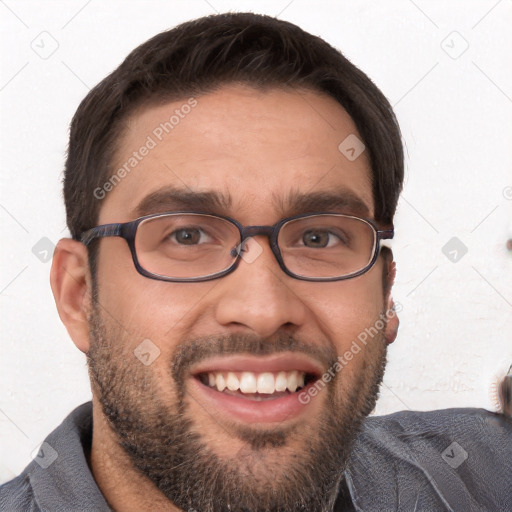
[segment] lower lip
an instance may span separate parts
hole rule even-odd
[[[215,416],[220,411],[228,416],[235,418],[236,420],[248,423],[271,423],[282,422],[296,418],[305,412],[314,400],[310,396],[308,403],[304,404],[299,401],[299,394],[308,393],[309,387],[315,383],[310,384],[299,391],[279,398],[257,401],[247,398],[234,396],[220,392],[202,383],[197,378],[191,378],[191,392],[200,396],[199,403],[207,409],[213,408]]]

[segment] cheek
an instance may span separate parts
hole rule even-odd
[[[173,340],[178,339],[190,326],[195,313],[199,308],[201,298],[207,294],[212,283],[181,284],[161,281],[147,278],[138,273],[135,267],[128,246],[123,239],[112,239],[102,246],[98,262],[99,302],[104,313],[128,334],[133,343],[139,343],[146,338],[152,340],[162,352],[170,350],[174,344]]]
[[[342,343],[354,338],[365,329],[373,326],[380,317],[384,307],[384,303],[380,268],[374,268],[368,273],[353,279],[326,284],[319,293],[310,294],[309,297],[316,316],[320,321],[330,332],[329,338]]]
[[[370,272],[354,279],[332,283],[322,288],[322,293],[309,296],[311,307],[317,320],[318,326],[323,332],[324,336],[332,342],[338,355],[338,360],[342,366],[343,380],[343,388],[347,389],[354,385],[361,378],[374,372],[382,354],[384,343],[382,329],[384,325],[381,317],[384,307],[382,283],[382,267],[377,265]]]

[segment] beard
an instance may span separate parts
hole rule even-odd
[[[191,365],[212,356],[242,354],[261,356],[287,351],[309,354],[331,368],[338,357],[334,346],[318,348],[286,333],[264,339],[251,335],[232,335],[180,340],[164,369],[158,371],[142,364],[133,354],[133,338],[114,320],[107,316],[103,320],[98,302],[94,298],[89,322],[91,343],[87,358],[92,387],[119,445],[128,456],[135,468],[152,482],[174,505],[187,512],[331,512],[337,499],[343,499],[340,483],[357,434],[364,419],[374,409],[386,363],[386,346],[382,332],[373,339],[372,361],[365,361],[356,378],[347,384],[343,368],[319,394],[326,394],[322,410],[314,422],[256,429],[248,425],[234,424],[225,434],[227,446],[234,435],[244,446],[233,457],[221,457],[210,447],[201,432],[201,426],[190,413],[190,398],[185,388]],[[174,386],[173,398],[165,388]]]

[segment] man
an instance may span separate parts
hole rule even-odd
[[[471,409],[367,418],[376,401],[386,362],[386,346],[397,337],[398,320],[390,294],[396,270],[391,251],[381,243],[393,237],[393,217],[403,179],[403,154],[399,129],[389,103],[370,80],[327,43],[284,21],[252,14],[227,14],[199,19],[158,35],[132,52],[120,66],[85,97],[72,122],[64,185],[68,225],[74,239],[61,239],[54,253],[51,282],[59,314],[76,346],[87,355],[94,401],[78,408],[46,440],[38,457],[19,477],[0,488],[1,510],[229,511],[436,510],[507,510],[512,504],[510,465],[512,427],[503,416]]]

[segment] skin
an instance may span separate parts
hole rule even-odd
[[[347,190],[358,196],[368,209],[367,218],[374,218],[369,164],[364,153],[352,163],[339,152],[338,145],[350,134],[359,135],[351,118],[334,99],[316,92],[272,89],[264,92],[241,86],[226,86],[213,93],[197,97],[198,105],[103,199],[98,224],[133,221],[135,207],[147,195],[168,185],[198,192],[215,190],[230,196],[232,202],[217,213],[230,216],[245,225],[272,225],[282,218],[301,212],[290,211],[286,205],[291,190],[304,193]],[[134,365],[134,379],[141,375],[141,363],[133,357],[133,351],[142,340],[150,338],[162,353],[149,367],[144,367],[153,394],[164,407],[178,403],[178,391],[168,369],[177,348],[191,340],[214,336],[248,336],[252,339],[271,340],[285,333],[316,349],[330,348],[342,356],[361,331],[375,324],[381,313],[392,306],[390,292],[395,269],[391,258],[380,257],[370,271],[354,279],[327,283],[312,283],[291,278],[281,271],[264,235],[255,238],[264,251],[251,263],[244,262],[232,273],[220,279],[199,283],[170,283],[145,278],[136,271],[126,241],[115,237],[101,240],[97,273],[98,291],[96,311],[119,364]],[[320,418],[330,405],[345,415],[349,402],[361,411],[372,392],[372,378],[384,356],[386,343],[394,340],[399,321],[395,315],[375,342],[369,343],[343,369],[343,379],[334,379],[329,392],[321,392],[310,402],[307,416],[282,425],[252,424],[251,434],[290,428],[285,446],[257,451],[241,437],[242,427],[212,409],[186,385],[184,398],[193,431],[200,433],[202,441],[214,455],[243,471],[237,464],[242,454],[251,465],[256,480],[265,480],[271,467],[275,478],[318,436]],[[102,391],[92,378],[94,426],[90,465],[97,484],[113,509],[120,511],[153,510],[178,510],[152,482],[135,469],[106,418],[100,400]],[[84,245],[65,238],[58,243],[53,261],[51,283],[59,314],[76,346],[89,356],[94,342],[92,283]],[[128,121],[112,169],[118,169],[146,140],[147,136],[185,102],[179,101],[138,110]],[[382,273],[390,276],[383,291]],[[135,388],[125,392],[136,394]]]

